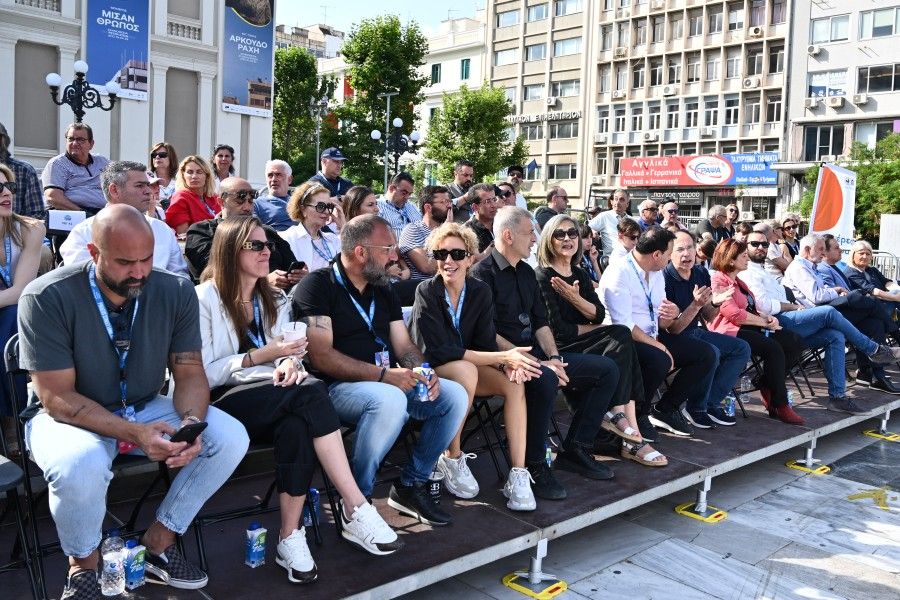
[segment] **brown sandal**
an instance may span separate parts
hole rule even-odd
[[[627,417],[621,412],[615,413],[607,412],[601,424],[601,428],[619,437],[628,442],[637,443],[641,443],[643,439],[639,431],[633,429],[630,425],[626,425],[625,430],[619,428],[618,423]]]
[[[663,467],[668,465],[668,461],[666,457],[656,450],[649,452],[643,456],[639,456],[638,452],[644,447],[648,445],[645,441],[638,444],[631,444],[626,442],[622,444],[621,456],[626,459],[632,460],[646,466],[657,467]],[[664,458],[661,461],[653,460],[660,457]]]

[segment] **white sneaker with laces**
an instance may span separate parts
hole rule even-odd
[[[276,551],[276,563],[287,570],[289,582],[298,583],[309,583],[317,579],[317,570],[308,546],[305,533],[305,529],[302,525],[299,529],[294,530],[290,536],[284,539],[280,539]]]
[[[404,544],[387,524],[374,507],[366,502],[353,510],[350,521],[346,518],[344,508],[343,500],[341,500],[340,507],[342,530],[342,536],[347,540],[372,554],[379,555],[385,555],[390,554],[402,548]]]
[[[536,501],[531,486],[533,480],[529,471],[525,468],[521,468],[513,467],[510,471],[506,482],[503,489],[503,494],[508,499],[507,506],[510,510],[519,511],[532,511],[536,509]]]
[[[461,453],[459,458],[453,459],[449,458],[444,455],[440,456],[436,465],[437,470],[444,474],[444,486],[450,493],[459,498],[464,499],[470,499],[475,497],[479,492],[479,484],[469,469],[466,463],[466,459],[474,459],[477,455],[473,453]]]

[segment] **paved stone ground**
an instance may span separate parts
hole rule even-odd
[[[729,512],[726,521],[708,525],[673,513],[675,505],[695,499],[688,489],[551,542],[542,568],[566,581],[569,587],[559,598],[647,599],[844,598],[850,600],[897,599],[900,591],[900,444],[867,438],[855,427],[819,439],[816,456],[834,468],[832,474],[821,476],[806,475],[783,466],[787,460],[802,456],[802,447],[714,479],[708,502]],[[503,575],[527,567],[530,553],[520,553],[402,597],[406,600],[470,599],[475,600],[527,598],[500,583]],[[882,487],[891,486],[884,496],[888,511],[876,506],[877,494],[851,502],[848,496]],[[900,430],[900,417],[891,419],[891,430]]]

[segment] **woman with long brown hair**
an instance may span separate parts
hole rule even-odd
[[[176,190],[176,174],[178,162],[177,154],[173,146],[166,142],[158,142],[151,147],[150,156],[150,171],[155,177],[159,179],[159,205],[164,209],[168,208],[172,196]]]
[[[175,230],[177,235],[182,236],[186,234],[189,227],[194,223],[211,219],[221,210],[220,202],[216,193],[211,169],[204,159],[196,155],[189,155],[180,163],[176,177],[177,192],[172,196],[170,205],[166,211],[166,223]]]

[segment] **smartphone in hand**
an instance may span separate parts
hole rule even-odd
[[[206,422],[199,422],[195,423],[190,423],[180,428],[170,439],[171,442],[187,442],[189,445],[193,443],[203,430],[207,429],[208,423]]]
[[[305,261],[294,261],[289,265],[288,270],[289,273],[299,271],[307,267]]]

